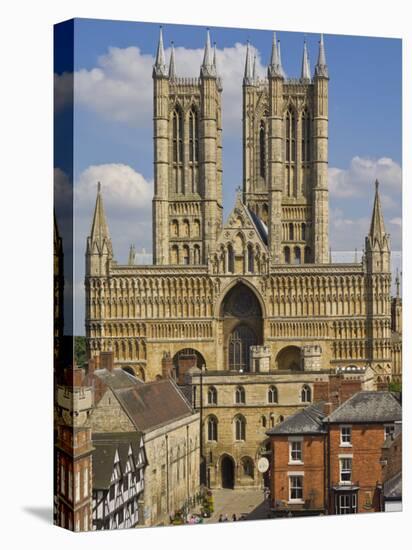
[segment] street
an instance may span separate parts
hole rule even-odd
[[[214,504],[214,512],[212,516],[204,521],[207,523],[213,523],[218,522],[221,513],[225,518],[225,514],[231,522],[234,513],[238,519],[243,515],[244,518],[250,520],[263,519],[267,519],[269,511],[268,501],[264,499],[264,493],[262,489],[246,490],[217,489],[213,490]]]

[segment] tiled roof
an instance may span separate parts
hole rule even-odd
[[[362,391],[355,394],[332,412],[329,416],[325,418],[325,422],[348,422],[352,423],[377,422],[393,422],[397,420],[401,420],[402,414],[402,409],[398,400],[393,393],[386,391]]]
[[[311,405],[300,411],[292,415],[278,425],[266,432],[268,435],[305,434],[325,433],[325,429],[323,425],[323,420],[325,416],[323,409],[325,402],[321,401]]]
[[[135,457],[139,451],[140,443],[140,435],[134,432],[126,433],[93,433],[93,444],[95,448],[93,452],[93,489],[108,489],[110,485],[110,481],[112,475],[116,450],[119,452],[119,457],[122,469],[124,469],[127,461],[129,446],[131,445]]]
[[[400,471],[393,477],[384,483],[383,491],[386,499],[402,499],[402,472]]]

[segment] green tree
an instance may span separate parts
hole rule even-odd
[[[86,361],[87,357],[86,352],[86,338],[83,336],[75,336],[74,339],[74,354],[77,366],[83,366],[83,365]]]

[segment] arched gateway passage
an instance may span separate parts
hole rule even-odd
[[[223,320],[224,349],[225,367],[230,370],[246,371],[250,371],[250,347],[263,344],[263,325],[262,310],[259,302],[252,289],[242,283],[239,283],[229,291],[222,302],[221,311],[221,316]]]
[[[233,489],[235,480],[235,464],[233,458],[228,455],[223,455],[221,462],[221,484],[223,488]]]

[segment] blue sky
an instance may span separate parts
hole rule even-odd
[[[82,327],[84,259],[86,237],[90,228],[97,182],[100,178],[116,259],[121,263],[126,263],[129,245],[133,242],[137,249],[151,250],[151,198],[153,186],[152,113],[152,91],[151,68],[158,38],[159,24],[77,19],[75,25],[74,181],[75,185],[75,273],[79,307],[78,327]],[[397,39],[329,35],[326,28],[324,37],[330,78],[329,95],[329,144],[330,238],[332,248],[335,252],[362,249],[371,214],[375,177],[380,178],[386,229],[391,234],[393,250],[400,250],[401,230],[401,137],[402,43]],[[256,49],[258,74],[264,77],[269,58],[273,31],[213,28],[209,31],[218,48],[218,65],[223,81],[223,181],[225,217],[233,206],[235,189],[242,182],[241,89],[246,40]],[[171,40],[175,43],[177,72],[182,76],[198,76],[206,32],[204,27],[167,24],[163,28],[167,58]],[[312,72],[317,58],[319,35],[277,31],[277,37],[281,42],[283,66],[288,77],[300,76],[303,41],[306,36]],[[57,116],[68,116],[63,97]],[[71,167],[60,164],[58,174],[62,179]],[[63,67],[57,67],[58,79],[63,80]]]

